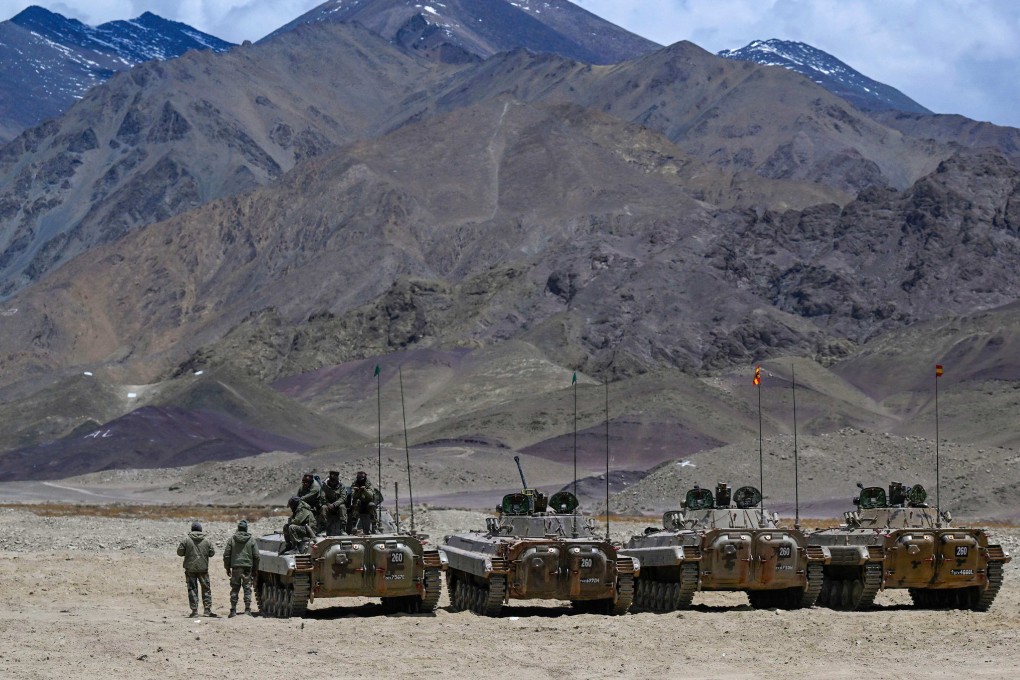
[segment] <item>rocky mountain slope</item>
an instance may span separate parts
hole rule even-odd
[[[606,21],[567,0],[447,0],[430,4],[409,0],[329,0],[268,35],[269,39],[305,24],[328,22],[359,23],[393,43],[440,61],[449,62],[471,62],[489,57],[499,52],[522,48],[538,53],[554,53],[570,59],[597,64],[608,64],[628,60],[659,49],[658,45]]]
[[[109,361],[125,346],[134,346],[133,366],[150,378],[169,362],[216,340],[238,323],[260,324],[262,310],[276,310],[286,326],[307,322],[340,341],[337,360],[384,353],[414,344],[500,341],[519,336],[543,347],[559,361],[634,371],[633,366],[667,364],[691,368],[739,360],[758,350],[756,337],[742,337],[747,319],[776,336],[773,346],[821,348],[839,344],[809,322],[771,308],[758,298],[728,286],[706,255],[738,215],[719,211],[685,194],[683,155],[663,136],[575,106],[532,106],[504,98],[351,146],[307,163],[266,189],[224,200],[138,232],[79,257],[10,302],[22,311],[10,317],[3,348],[25,366]],[[112,287],[121,291],[116,301],[89,292]],[[601,168],[598,178],[587,174],[590,167]]]
[[[435,67],[389,45],[363,29],[344,24],[324,23],[300,27],[264,44],[217,55],[195,54],[164,64],[148,64],[97,89],[60,120],[29,130],[0,152],[0,176],[8,189],[0,194],[1,292],[12,293],[78,252],[216,198],[272,181],[299,161],[336,146],[502,96],[547,103],[570,102],[660,131],[686,151],[713,168],[697,182],[701,198],[725,205],[752,199],[769,206],[798,207],[809,199],[845,202],[853,192],[870,185],[906,187],[951,153],[948,144],[917,140],[882,126],[795,74],[717,58],[690,44],[679,44],[638,60],[611,67],[594,67],[555,56],[516,51],[468,67]],[[795,183],[771,186],[766,196],[743,178],[748,174]],[[323,63],[350,63],[348,69],[323,69]],[[724,190],[716,180],[731,181]]]
[[[994,412],[994,423],[1009,423],[1010,387],[988,382],[985,371],[1013,370],[996,347],[1010,346],[1012,336],[990,337],[987,327],[1009,320],[1016,279],[1019,170],[1008,155],[970,149],[947,133],[934,137],[883,125],[797,73],[719,58],[684,42],[623,63],[599,66],[522,49],[462,63],[440,63],[351,22],[312,22],[225,54],[191,53],[173,61],[146,63],[94,89],[62,118],[27,131],[0,151],[0,230],[5,299],[0,338],[0,388],[7,417],[0,471],[12,478],[80,459],[78,470],[171,465],[182,455],[230,458],[280,447],[361,460],[375,423],[373,365],[383,366],[388,403],[382,415],[388,438],[399,435],[406,414],[409,440],[452,466],[463,451],[494,461],[514,449],[559,466],[570,448],[569,375],[579,370],[584,400],[577,425],[587,450],[597,446],[605,416],[599,382],[612,380],[615,467],[634,470],[746,440],[758,427],[746,372],[755,362],[800,359],[812,388],[803,431],[820,434],[848,427],[926,437],[930,408],[916,377],[886,359],[927,366],[958,350],[976,363],[947,396],[961,414]],[[949,316],[959,320],[929,356],[910,333]],[[972,441],[1009,445],[1013,437],[991,428],[965,428]],[[770,434],[787,432],[788,414],[780,409],[765,419]],[[96,444],[85,437],[99,430],[125,433]],[[91,404],[83,371],[101,377]],[[602,450],[582,455],[586,467],[598,463]]]
[[[208,50],[223,52],[231,48],[232,44],[178,22],[169,21],[149,12],[129,21],[115,21],[92,27],[37,6],[31,6],[0,25],[0,143],[7,142],[24,130],[63,113],[88,90],[119,72],[146,61],[173,59],[190,50]]]
[[[169,62],[148,62],[91,91],[63,117],[27,131],[0,150],[0,268],[3,292],[10,292],[35,279],[60,262],[99,243],[111,242],[138,226],[155,222],[214,200],[273,180],[299,161],[376,132],[378,112],[391,110],[402,98],[431,81],[431,69],[364,30],[344,25],[328,25],[290,33],[264,46],[239,48],[221,56],[198,51]]]
[[[494,57],[475,68],[460,71],[437,96],[410,103],[417,117],[459,107],[508,92],[522,101],[573,102],[661,132],[691,155],[724,168],[751,171],[768,178],[810,182],[850,193],[872,185],[905,188],[951,153],[948,145],[911,138],[876,122],[847,103],[799,74],[716,57],[689,42],[681,42],[637,59],[612,66],[597,67],[551,55],[534,55],[522,50]]]

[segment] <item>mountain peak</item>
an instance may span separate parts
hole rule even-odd
[[[267,40],[305,24],[323,23],[358,23],[393,43],[440,61],[462,61],[486,57],[518,47],[525,47],[534,52],[548,52],[586,63],[608,64],[629,60],[657,50],[660,46],[602,19],[567,0],[445,0],[431,3],[418,0],[329,0],[263,38]]]
[[[722,50],[718,55],[729,59],[747,61],[763,65],[778,66],[797,72],[851,103],[863,111],[893,110],[927,114],[932,112],[893,87],[871,79],[830,54],[803,42],[774,39],[753,41],[744,47],[736,50]]]

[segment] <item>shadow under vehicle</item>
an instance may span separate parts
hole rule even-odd
[[[753,486],[744,486],[732,493],[728,484],[718,484],[715,492],[697,487],[687,492],[681,510],[666,512],[663,517],[663,529],[649,528],[644,535],[633,536],[619,554],[634,557],[641,564],[635,590],[635,609],[662,612],[690,608],[696,591],[745,591],[752,607],[793,609],[812,606],[819,595],[823,581],[824,551],[819,547],[810,546],[803,531],[778,526],[778,516],[758,507],[762,499],[760,491]]]
[[[401,531],[387,511],[379,508],[379,533],[331,536],[321,536],[303,542],[295,549],[288,549],[283,534],[276,533],[258,538],[259,562],[255,586],[257,604],[261,615],[284,618],[303,615],[309,604],[318,598],[361,597],[379,597],[388,612],[428,613],[436,610],[441,592],[441,555],[424,534]]]
[[[1002,584],[1003,565],[1012,559],[999,545],[990,544],[984,529],[951,527],[950,513],[938,513],[926,504],[927,493],[921,485],[906,486],[894,481],[888,488],[858,486],[861,492],[853,501],[858,510],[844,513],[845,522],[837,527],[822,530],[809,535],[810,544],[823,547],[830,557],[824,569],[824,582],[818,604],[841,610],[859,610],[871,607],[879,590],[889,588],[907,589],[915,606],[921,608],[946,608],[988,611]]]
[[[629,557],[619,555],[613,545],[595,532],[593,520],[578,513],[578,501],[572,493],[561,491],[549,498],[524,484],[522,492],[505,495],[498,509],[500,516],[487,518],[486,530],[447,536],[439,548],[447,563],[447,586],[453,610],[469,610],[486,616],[498,616],[503,606],[511,600],[569,600],[575,610],[587,613],[624,614],[632,602],[635,565]]]

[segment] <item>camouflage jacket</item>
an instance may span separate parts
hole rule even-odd
[[[306,503],[301,502],[287,522],[288,525],[301,525],[315,527],[315,519],[311,509]]]
[[[347,493],[345,488],[342,483],[335,489],[331,487],[328,483],[322,484],[322,497],[324,506],[338,504],[336,510],[345,505],[347,498]]]
[[[295,495],[298,497],[313,510],[317,510],[323,502],[323,494],[322,485],[313,478],[309,486],[302,483]]]
[[[361,504],[366,504],[371,502],[377,504],[381,503],[381,494],[372,486],[371,482],[366,482],[364,486],[352,486],[351,491],[351,506],[358,509]]]
[[[223,560],[225,568],[245,567],[256,568],[258,564],[258,551],[256,539],[249,533],[238,530],[227,542],[223,551]]]
[[[177,555],[184,557],[183,564],[185,571],[192,572],[207,572],[209,560],[215,553],[212,543],[208,540],[203,532],[190,532],[186,538],[181,541],[177,549]]]

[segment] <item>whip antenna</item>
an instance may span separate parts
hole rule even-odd
[[[764,501],[763,470],[762,408],[761,405],[761,367],[759,365],[755,367],[753,383],[757,388],[758,396],[759,434],[759,448],[760,488],[761,494],[760,506],[764,513]]]
[[[606,448],[606,539],[608,542],[610,535],[610,452],[609,429],[609,387],[608,380],[605,384],[605,408]]]
[[[382,488],[381,465],[381,390],[380,365],[376,364],[374,372],[377,382],[377,416],[378,436],[377,440],[378,444],[377,473],[377,478],[380,490]]]
[[[573,495],[577,500],[577,375],[575,370],[572,380],[574,409],[573,434]],[[577,538],[577,526],[576,505],[573,511],[572,531],[573,537]]]
[[[936,526],[941,528],[942,516],[940,502],[940,476],[939,463],[940,459],[939,450],[939,419],[938,396],[938,378],[942,376],[944,366],[937,364],[935,374],[935,429],[936,439],[935,443],[936,485]]]
[[[411,471],[406,421],[406,412],[404,404],[404,397],[402,381],[402,370],[398,365],[398,372],[400,388],[401,404],[405,445],[406,465],[407,469],[410,513],[411,533],[415,534],[415,523],[413,497],[413,490],[411,478]]]
[[[791,362],[791,373],[793,404],[794,447],[795,479],[795,529],[799,531],[801,527],[799,509],[799,460],[798,451],[797,428],[796,393],[796,386],[794,365]]]

